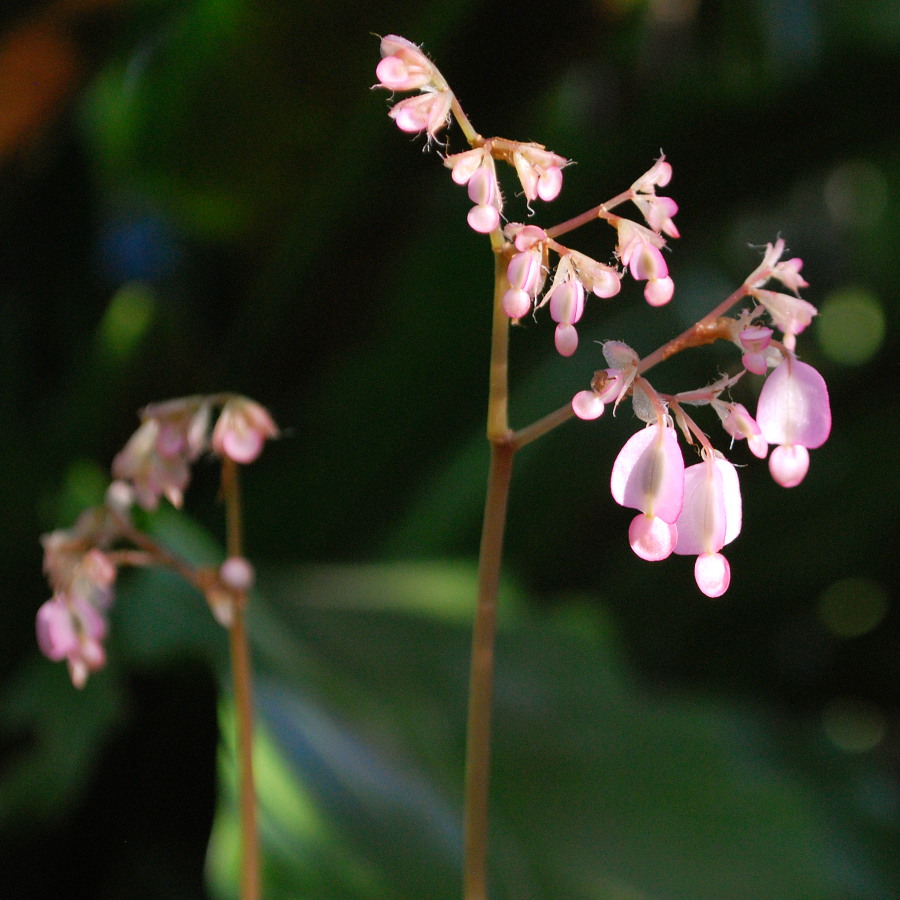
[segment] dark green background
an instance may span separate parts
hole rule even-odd
[[[380,33],[424,41],[480,132],[542,143],[572,160],[561,197],[534,219],[548,226],[620,192],[666,151],[682,236],[668,257],[677,292],[669,308],[650,311],[632,283],[614,301],[590,301],[574,359],[557,358],[547,315],[512,333],[512,419],[519,426],[567,401],[603,363],[594,340],[623,339],[645,354],[700,316],[756,267],[759,245],[783,235],[811,285],[804,295],[824,312],[797,348],[828,380],[835,428],[800,488],[781,490],[741,445],[744,532],[728,550],[734,580],[725,598],[710,602],[694,588],[689,558],[644,565],[627,548],[628,513],[612,503],[607,480],[617,450],[636,426],[629,412],[568,426],[520,454],[512,491],[498,678],[494,853],[496,898],[885,900],[898,894],[898,610],[896,604],[896,306],[900,11],[889,0],[758,0],[754,2],[454,2],[403,4],[143,0],[135,3],[28,3],[2,14],[0,125],[30,109],[34,128],[8,131],[0,160],[0,466],[3,504],[0,669],[0,896],[204,897],[203,861],[216,801],[216,717],[225,641],[196,597],[164,577],[125,577],[112,618],[109,667],[80,694],[34,648],[33,615],[46,596],[38,537],[98,499],[110,463],[146,402],[202,391],[239,390],[267,404],[286,433],[247,474],[247,540],[262,575],[254,623],[262,718],[290,782],[316,812],[315,826],[267,807],[268,897],[428,898],[457,896],[466,645],[486,462],[483,429],[492,263],[486,242],[464,224],[469,202],[438,161],[388,121],[385,92],[371,92]],[[202,466],[187,498],[191,523],[163,514],[152,525],[197,558],[215,559],[222,532],[214,466]],[[854,364],[834,356],[821,332],[831,301],[864,293],[887,324],[879,350]],[[700,387],[737,359],[710,348],[672,361],[652,377],[660,391]],[[835,595],[865,611],[867,597],[886,602],[884,616],[857,638],[835,635],[820,612]],[[63,72],[62,53],[77,61],[56,102],[39,111],[27,88]],[[609,260],[614,236],[597,226],[572,239],[578,249]],[[30,28],[57,39],[29,58],[10,52],[12,37]],[[509,215],[523,216],[507,177]]]

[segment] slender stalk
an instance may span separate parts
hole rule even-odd
[[[487,425],[487,436],[492,446],[479,559],[477,601],[473,628],[467,725],[464,813],[464,900],[487,900],[488,810],[492,705],[497,603],[508,497],[515,451],[508,426],[508,342],[509,320],[501,306],[502,296],[509,286],[506,276],[508,256],[501,252],[495,252],[495,279]]]
[[[241,900],[261,900],[260,861],[253,768],[253,709],[251,671],[245,617],[246,593],[237,592],[233,620],[229,631],[231,663],[236,719],[236,742],[239,772],[239,809],[242,853],[241,876]],[[238,468],[234,461],[225,457],[222,466],[222,487],[226,509],[227,534],[226,538],[227,556],[232,557],[243,555],[242,514]]]
[[[486,501],[479,562],[479,587],[473,631],[468,710],[465,783],[464,850],[464,900],[487,900],[488,809],[492,703],[497,602],[504,530],[514,450],[508,443],[494,442],[491,448],[491,462]]]

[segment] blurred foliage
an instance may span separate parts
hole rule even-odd
[[[123,579],[113,617],[109,667],[80,694],[34,648],[33,615],[45,595],[38,534],[67,524],[103,490],[106,468],[148,401],[203,391],[239,390],[267,404],[287,433],[246,476],[248,543],[263,575],[252,624],[259,671],[261,774],[270,897],[410,898],[456,896],[467,640],[486,462],[483,429],[491,261],[483,240],[465,227],[466,199],[437,161],[387,121],[384,92],[371,92],[378,34],[397,32],[426,45],[482,132],[539,141],[573,159],[562,196],[536,220],[550,225],[628,186],[663,149],[673,164],[682,238],[671,249],[676,302],[649,313],[634,285],[613,301],[588,305],[576,358],[557,359],[546,320],[512,333],[513,422],[522,425],[567,401],[601,364],[594,340],[624,338],[644,354],[695,319],[754,268],[760,245],[782,233],[812,286],[804,295],[823,312],[798,348],[828,379],[836,425],[802,486],[785,493],[741,446],[745,531],[729,551],[735,581],[715,604],[695,593],[688,559],[651,566],[634,559],[624,538],[629,516],[608,497],[609,466],[633,425],[628,415],[568,426],[520,454],[513,489],[497,690],[494,873],[497,898],[890,898],[900,892],[895,850],[900,825],[897,564],[890,535],[896,518],[896,260],[898,251],[900,7],[888,0],[586,0],[554,6],[486,0],[412,4],[231,0],[32,0],[0,15],[0,381],[4,602],[0,607],[0,847],[0,896],[232,897],[228,727],[216,797],[217,712],[227,722],[223,638],[197,596],[158,572]],[[161,512],[153,525],[196,559],[217,559],[222,535],[215,471],[202,467],[188,497],[192,520]],[[660,389],[698,387],[734,360],[712,349],[672,360],[657,376]],[[612,250],[611,234],[587,230],[577,246],[603,259]]]

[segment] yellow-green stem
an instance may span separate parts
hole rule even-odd
[[[231,664],[235,709],[240,828],[242,853],[241,870],[241,900],[261,900],[260,862],[253,767],[253,710],[251,668],[245,620],[246,595],[240,591],[236,597],[233,621],[229,631]],[[225,457],[222,469],[222,486],[226,510],[227,533],[226,544],[228,557],[243,556],[242,516],[238,465]]]

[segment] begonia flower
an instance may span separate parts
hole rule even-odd
[[[777,445],[770,455],[769,467],[774,480],[784,487],[792,487],[801,483],[809,467],[809,450],[821,446],[829,437],[831,426],[831,413],[827,387],[823,378],[814,368],[788,355],[768,376],[761,390],[758,402],[756,420],[767,443]]]
[[[793,295],[762,289],[754,289],[751,293],[765,308],[777,328],[783,332],[783,342],[790,350],[794,350],[795,336],[801,332],[811,323],[812,319],[817,313],[815,306],[800,298]]]
[[[479,147],[444,158],[444,165],[451,169],[451,176],[455,183],[467,185],[469,198],[475,205],[468,215],[467,220],[470,226],[479,233],[489,233],[499,227],[503,203],[496,172],[495,162],[490,153],[489,143]]]
[[[449,90],[427,91],[400,101],[391,108],[388,114],[402,131],[409,133],[419,133],[424,131],[432,138],[448,124],[453,96]]]
[[[674,284],[668,273],[667,265],[661,251],[666,242],[655,232],[627,219],[617,219],[616,224],[618,235],[617,255],[622,265],[627,267],[635,280],[648,282],[645,288],[644,297],[651,306],[661,306],[670,301],[674,292]]]
[[[621,505],[642,511],[629,526],[629,541],[634,553],[648,561],[662,560],[671,554],[677,541],[677,528],[675,523],[681,511],[684,494],[684,464],[674,427],[658,422],[648,426],[631,437],[618,454],[612,469],[611,490],[614,500]]]
[[[388,35],[381,40],[380,49],[382,59],[375,70],[379,81],[378,86],[394,91],[405,91],[421,89],[434,83],[435,79],[440,77],[437,69],[428,57],[421,51],[419,47],[406,39],[395,35]]]
[[[742,356],[742,363],[749,372],[761,375],[766,373],[768,366],[766,351],[770,344],[773,333],[772,329],[762,326],[752,326],[741,330],[739,337],[740,345],[745,352]]]
[[[655,190],[657,186],[663,187],[668,184],[672,176],[672,168],[663,155],[652,167],[631,185],[632,201],[638,208],[651,228],[656,232],[662,232],[674,238],[680,237],[679,232],[672,218],[678,211],[678,205],[672,198],[656,196]]]
[[[530,202],[538,198],[546,202],[551,201],[557,197],[562,187],[562,168],[568,165],[569,161],[539,145],[521,144],[512,152],[513,164],[523,188],[526,199]]]
[[[726,431],[734,440],[746,439],[750,450],[756,457],[761,459],[765,458],[768,452],[768,444],[761,431],[760,427],[743,404],[730,402],[719,399],[714,399],[710,403],[719,416]]]
[[[160,497],[165,496],[176,508],[182,505],[184,492],[190,480],[190,466],[207,447],[210,414],[209,403],[203,397],[188,397],[149,406],[142,411],[143,422],[112,462],[113,478],[126,480],[133,485],[138,504],[148,510],[157,509]]]
[[[511,256],[507,269],[507,278],[511,287],[505,292],[501,301],[504,310],[511,319],[517,320],[528,314],[543,286],[545,279],[543,260],[544,255],[539,245]]]
[[[676,523],[678,530],[674,553],[681,555],[697,555],[695,566],[695,579],[701,591],[709,597],[720,597],[728,588],[730,581],[730,567],[728,561],[719,551],[739,534],[742,522],[742,505],[737,471],[731,463],[720,457],[706,457],[703,461],[684,470],[684,502]]]
[[[278,437],[279,431],[273,419],[266,409],[259,404],[245,397],[235,396],[227,400],[214,427],[212,437],[212,448],[220,456],[229,458],[238,463],[245,464],[253,462],[260,454],[266,440]]]

